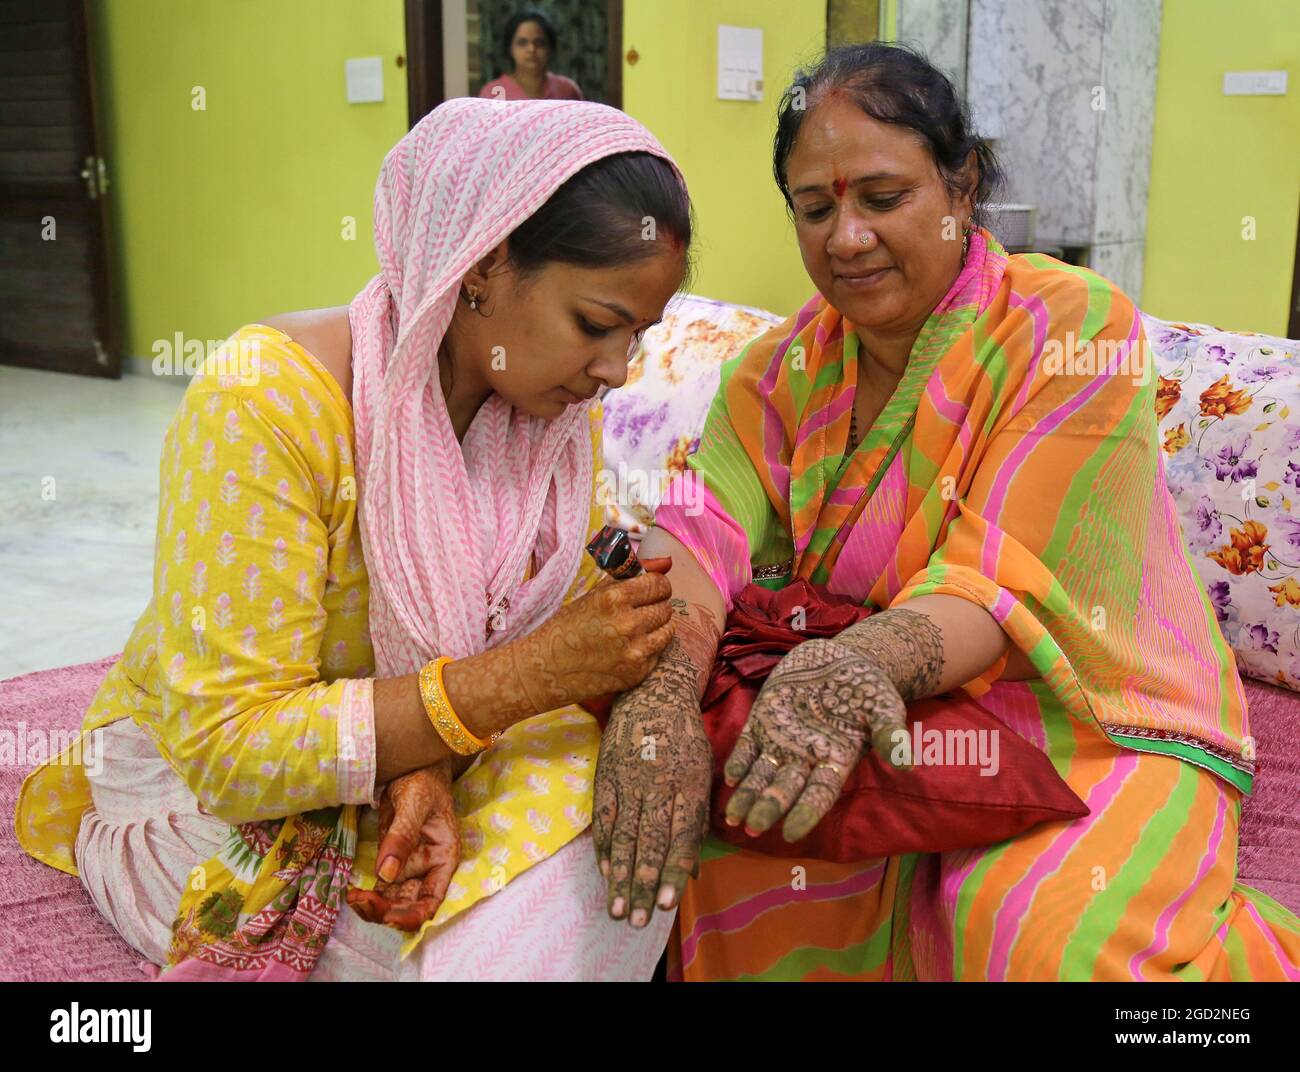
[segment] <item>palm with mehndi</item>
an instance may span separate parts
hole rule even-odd
[[[745,727],[724,767],[726,784],[737,787],[726,808],[726,821],[756,835],[766,831],[784,816],[783,837],[788,843],[804,838],[829,811],[844,789],[845,780],[871,746],[889,763],[895,730],[905,729],[906,703],[882,663],[840,639],[811,639],[788,652],[769,675],[753,705]]]
[[[465,757],[458,756],[396,778],[385,787],[380,802],[376,887],[372,890],[349,888],[346,901],[363,919],[405,931],[415,931],[434,916],[444,899],[461,856],[458,825],[453,806],[452,779],[468,765]]]

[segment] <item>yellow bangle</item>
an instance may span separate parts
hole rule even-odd
[[[443,655],[424,665],[420,670],[419,681],[421,696],[430,721],[447,746],[459,755],[472,755],[487,748],[496,735],[487,740],[479,738],[469,730],[455,712],[446,693],[443,677],[443,668],[451,659]]]

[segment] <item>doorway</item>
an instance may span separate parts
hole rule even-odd
[[[1300,221],[1297,223],[1297,239],[1295,257],[1293,263],[1293,279],[1287,333],[1289,339],[1300,339]]]
[[[409,116],[411,126],[449,96],[477,96],[485,83],[509,71],[509,61],[503,50],[502,37],[508,20],[522,10],[540,10],[555,26],[558,46],[548,68],[577,82],[587,99],[622,108],[622,74],[623,0],[543,0],[538,4],[522,0],[406,0],[406,21]]]
[[[89,0],[0,0],[0,364],[111,378],[121,377],[121,366],[110,264],[110,168],[102,153],[92,42],[94,8]]]

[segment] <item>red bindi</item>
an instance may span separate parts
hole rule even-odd
[[[837,198],[842,198],[847,188],[847,180],[836,176],[832,183],[832,188]]]

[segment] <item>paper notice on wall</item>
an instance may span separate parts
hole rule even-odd
[[[718,98],[726,100],[761,101],[763,92],[763,33],[762,29],[718,25]]]
[[[382,102],[384,98],[383,73],[382,61],[380,57],[345,59],[345,77],[347,101],[353,103]]]

